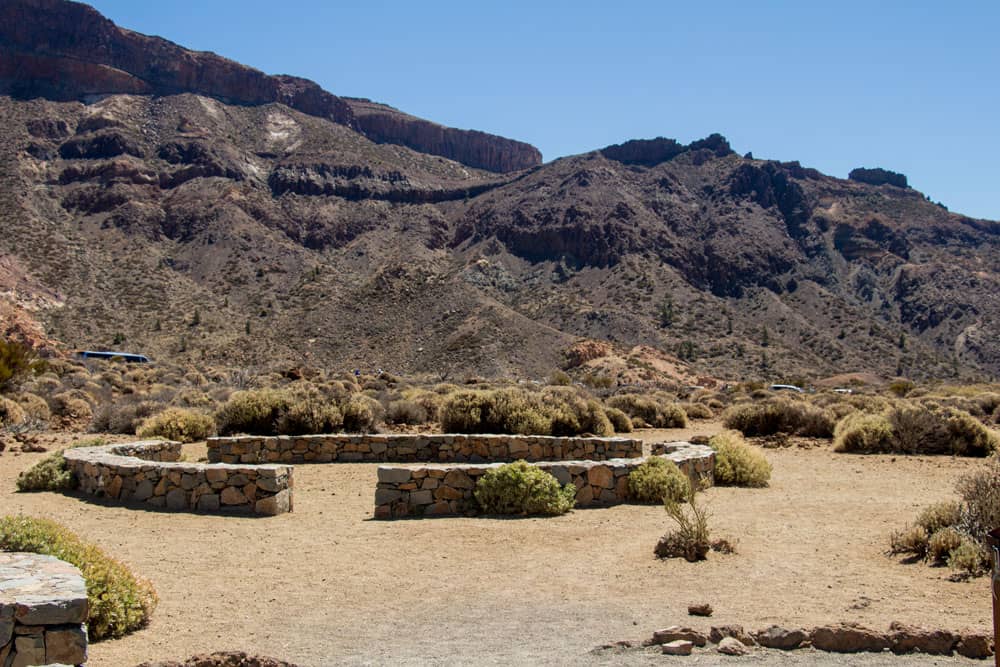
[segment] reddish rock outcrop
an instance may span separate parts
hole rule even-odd
[[[228,103],[251,105],[278,102],[310,115],[326,118],[362,132],[375,142],[405,145],[421,152],[443,156],[473,167],[498,172],[514,171],[541,164],[541,154],[531,145],[480,132],[449,128],[403,114],[388,107],[366,103],[362,118],[357,118],[350,103],[326,91],[310,80],[289,76],[272,76],[209,52],[194,52],[164,39],[140,34],[119,27],[89,6],[64,0],[11,0],[0,5],[0,93],[21,97],[41,97],[65,101],[109,94],[169,95],[181,93],[193,93],[213,97]]]

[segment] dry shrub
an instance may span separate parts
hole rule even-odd
[[[922,527],[916,526],[910,526],[902,530],[891,533],[890,538],[890,554],[895,555],[907,555],[917,559],[923,559],[927,556],[929,539],[926,532]]]
[[[661,397],[634,393],[612,396],[606,400],[606,404],[610,407],[621,410],[631,417],[634,424],[636,418],[640,419],[646,424],[655,428],[684,428],[688,425],[686,412],[678,405],[670,402]]]
[[[960,547],[964,539],[962,534],[954,528],[948,527],[934,531],[928,541],[927,550],[927,558],[933,565],[943,565],[947,563],[952,552]]]
[[[67,392],[61,392],[50,397],[49,406],[52,414],[69,421],[84,423],[90,421],[93,416],[92,407],[85,394],[76,390]]]
[[[616,433],[631,433],[633,430],[633,425],[629,416],[621,410],[611,407],[605,407],[605,413],[612,425]]]
[[[28,552],[53,556],[79,568],[86,584],[88,600],[87,631],[90,639],[96,641],[109,638],[117,638],[143,627],[147,624],[158,601],[154,590],[149,582],[135,576],[125,564],[110,557],[95,545],[84,542],[65,527],[52,521],[21,516],[0,517],[0,550]]]
[[[908,380],[898,379],[889,384],[888,389],[894,395],[901,398],[906,396],[912,392],[915,387],[914,383]]]
[[[678,526],[662,536],[653,550],[657,557],[664,558],[682,557],[691,562],[705,559],[711,547],[711,542],[708,524],[709,514],[706,508],[701,507],[696,497],[696,491],[692,485],[688,483],[685,495],[686,505],[671,497],[665,498],[664,507],[669,516]]]
[[[566,513],[575,505],[576,488],[571,484],[560,487],[558,480],[551,474],[529,464],[525,461],[520,460],[490,470],[480,477],[475,486],[474,495],[482,510],[488,514],[515,515],[558,515]]]
[[[504,388],[492,390],[463,390],[449,395],[441,407],[441,419],[443,431],[459,433],[503,433],[529,435],[543,435],[551,433],[551,417],[547,416],[540,397],[515,388]]]
[[[961,526],[964,532],[981,542],[985,542],[987,533],[1000,525],[1000,460],[995,456],[991,456],[983,466],[962,476],[957,483],[957,490],[961,498]]]
[[[94,415],[90,425],[90,431],[95,432],[125,434],[135,434],[143,422],[164,409],[164,405],[155,401],[145,400],[141,397],[127,396],[112,404],[107,404],[100,406]]]
[[[440,408],[443,401],[442,396],[434,392],[423,389],[408,389],[401,392],[404,399],[415,403],[423,409],[426,415],[425,422],[435,422],[439,420],[440,416]]]
[[[51,412],[47,402],[41,397],[35,394],[29,393],[22,393],[16,399],[26,414],[28,419],[43,422],[47,422],[51,416]]]
[[[961,520],[961,508],[958,502],[950,501],[943,501],[931,505],[922,510],[916,521],[916,525],[924,529],[928,535],[932,535],[944,529],[957,526]]]
[[[344,431],[355,433],[365,433],[374,431],[376,425],[382,414],[381,404],[376,400],[363,394],[354,394],[342,406]]]
[[[219,434],[225,436],[240,433],[259,435],[277,435],[276,425],[279,418],[288,408],[291,402],[290,397],[287,393],[272,389],[238,391],[232,394],[227,402],[216,412],[215,419]]]
[[[679,501],[684,501],[690,482],[676,464],[660,456],[653,456],[648,458],[628,474],[628,485],[632,497],[641,502],[650,502],[663,503],[668,496]]]
[[[406,424],[410,425],[427,423],[428,419],[427,411],[423,406],[412,400],[401,399],[390,402],[386,412],[386,422],[394,424]]]
[[[860,412],[853,412],[842,419],[837,425],[834,431],[834,450],[840,452],[883,452],[891,450],[893,442],[893,434],[892,427],[888,419],[884,416]]]
[[[0,426],[9,426],[23,423],[28,419],[26,411],[19,404],[8,398],[0,397]]]
[[[913,404],[901,402],[888,411],[887,416],[893,430],[893,451],[904,453],[933,454],[949,454],[969,456],[986,456],[997,449],[997,437],[980,422],[966,412],[930,403]]]
[[[169,400],[171,404],[179,407],[194,408],[209,410],[216,408],[216,402],[212,396],[199,389],[186,388],[176,392]]]
[[[682,408],[689,419],[712,419],[714,415],[713,411],[706,405],[699,403],[683,403],[679,406]]]
[[[722,417],[726,428],[737,430],[746,436],[765,436],[781,433],[797,434],[808,437],[829,437],[833,436],[834,422],[833,415],[828,411],[801,400],[781,399],[771,399],[765,401],[735,405],[726,410]]]
[[[749,445],[737,431],[729,430],[717,434],[710,439],[708,444],[716,452],[714,473],[715,481],[718,485],[738,486],[759,488],[768,486],[773,467],[758,449]]]
[[[137,435],[144,438],[153,437],[159,437],[184,443],[204,440],[215,432],[215,423],[211,416],[194,410],[179,408],[167,408],[167,409],[143,421],[136,430]]]

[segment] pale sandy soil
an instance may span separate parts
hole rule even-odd
[[[274,518],[220,517],[126,509],[51,493],[14,494],[15,475],[44,454],[0,454],[0,511],[56,518],[152,580],[162,600],[149,627],[126,638],[92,645],[90,665],[122,667],[148,659],[179,659],[198,652],[236,648],[310,665],[427,663],[552,664],[664,662],[665,657],[639,652],[624,655],[588,653],[597,645],[622,639],[641,639],[667,624],[687,624],[707,630],[711,624],[738,623],[754,629],[774,623],[803,626],[851,620],[883,629],[894,620],[930,627],[989,629],[990,601],[987,578],[959,584],[947,580],[948,570],[901,564],[883,555],[889,532],[912,519],[924,504],[952,497],[955,478],[978,462],[947,458],[837,455],[826,448],[765,450],[775,469],[770,489],[713,488],[706,492],[716,534],[738,540],[738,555],[712,555],[702,563],[654,559],[652,548],[669,523],[660,506],[631,506],[575,511],[563,517],[540,519],[449,518],[387,522],[371,520],[376,466],[364,464],[295,466],[295,512]],[[974,664],[960,659],[827,656],[808,651],[785,655],[764,652],[737,661],[788,664]],[[711,620],[688,617],[687,604],[708,601],[716,610]],[[677,439],[691,432],[644,432],[645,439]],[[688,662],[713,665],[722,657],[708,653]],[[703,423],[695,430],[710,431],[719,427]]]

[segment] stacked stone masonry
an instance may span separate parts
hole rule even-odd
[[[181,443],[166,441],[144,441],[124,444],[69,449],[64,452],[64,457],[82,492],[123,502],[173,510],[268,515],[275,515],[292,511],[292,467],[282,465],[251,465],[205,464],[180,462]]]
[[[386,519],[419,516],[469,515],[478,513],[478,504],[474,497],[475,486],[481,476],[502,463],[485,464],[438,464],[391,466],[379,466],[375,499],[375,519]],[[628,484],[628,474],[647,459],[641,457],[594,461],[582,460],[537,462],[535,466],[555,476],[561,484],[573,484],[576,488],[576,507],[609,506],[633,501]],[[662,457],[674,462],[692,481],[712,485],[715,456],[713,450],[706,446],[680,442],[663,444],[653,447]]]
[[[16,552],[0,554],[0,664],[4,667],[57,664],[80,665],[87,660],[87,632],[84,624],[88,611],[88,602],[85,582],[78,569],[70,564],[50,556]]]
[[[599,461],[642,456],[642,440],[617,438],[444,434],[333,434],[325,435],[261,437],[247,436],[208,438],[208,457],[210,461],[234,464],[285,463],[372,462],[446,462],[469,463],[508,462],[522,459],[532,462],[549,461],[584,460]]]

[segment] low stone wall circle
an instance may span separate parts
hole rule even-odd
[[[291,465],[232,465],[221,463],[189,463],[180,461],[181,443],[169,441],[141,441],[130,443],[66,449],[63,454],[69,468],[77,478],[78,489],[84,493],[122,502],[135,503],[168,510],[267,515],[275,515],[291,511],[293,506],[293,482]]]

